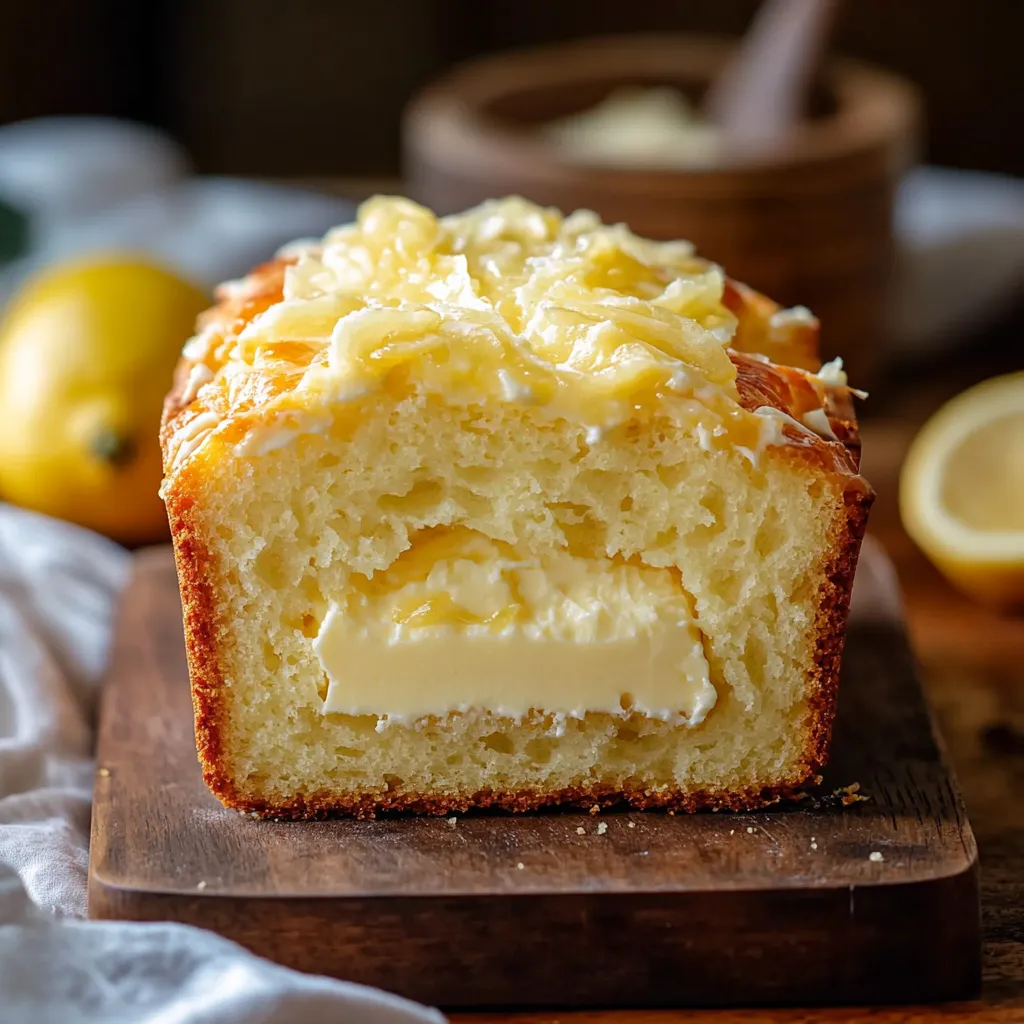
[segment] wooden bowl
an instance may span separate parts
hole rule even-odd
[[[408,109],[404,127],[406,169],[412,195],[440,212],[453,212],[493,196],[515,193],[568,210],[584,207],[597,211],[606,221],[625,221],[636,233],[657,238],[687,238],[732,275],[787,305],[807,305],[821,318],[825,358],[842,354],[855,384],[868,382],[882,352],[893,254],[892,210],[895,186],[915,153],[919,106],[913,88],[891,74],[843,60],[829,65],[815,115],[803,123],[779,150],[754,162],[736,162],[705,170],[631,170],[583,165],[569,161],[536,130],[540,123],[594,106],[617,87],[670,84],[697,98],[731,53],[732,44],[717,39],[664,35],[602,38],[491,57],[462,66],[421,93]]]

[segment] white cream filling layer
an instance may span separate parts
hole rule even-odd
[[[312,646],[329,681],[323,713],[377,716],[381,727],[390,722],[411,723],[426,717],[476,711],[520,719],[532,712],[552,715],[556,721],[597,711],[623,716],[636,713],[693,727],[702,722],[717,700],[691,602],[668,571],[599,559],[576,558],[562,551],[541,563],[500,557],[477,538],[468,558],[459,553],[437,560],[399,585],[367,586],[340,602],[332,602]]]

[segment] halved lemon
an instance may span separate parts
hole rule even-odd
[[[900,512],[906,531],[941,571],[959,588],[981,601],[1000,606],[1024,606],[1024,371],[989,380],[969,389],[945,405],[926,423],[911,445],[900,477]]]

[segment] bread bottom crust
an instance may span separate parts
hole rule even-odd
[[[651,790],[639,788],[627,789],[597,785],[546,791],[529,790],[507,791],[487,790],[473,793],[435,796],[412,793],[366,793],[347,795],[330,792],[300,794],[281,802],[239,792],[221,776],[207,777],[206,782],[225,806],[259,818],[282,820],[314,820],[341,817],[371,819],[383,814],[408,814],[442,816],[476,810],[524,813],[555,807],[562,809],[584,809],[594,813],[603,809],[662,810],[672,814],[705,811],[754,811],[791,799],[798,799],[821,782],[821,777],[809,767],[802,781],[725,791],[705,790],[687,792],[677,788]]]

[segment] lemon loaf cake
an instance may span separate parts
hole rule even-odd
[[[379,197],[362,205],[356,222],[284,250],[275,261],[224,287],[188,343],[163,417],[164,495],[176,550],[200,759],[208,785],[226,805],[261,815],[294,818],[404,810],[439,814],[481,806],[523,811],[551,804],[744,809],[765,805],[813,783],[827,756],[850,588],[872,493],[860,475],[856,420],[840,364],[817,364],[817,321],[804,309],[785,310],[727,277],[683,242],[652,243],[583,211],[568,216],[510,197],[444,219],[407,200]]]

